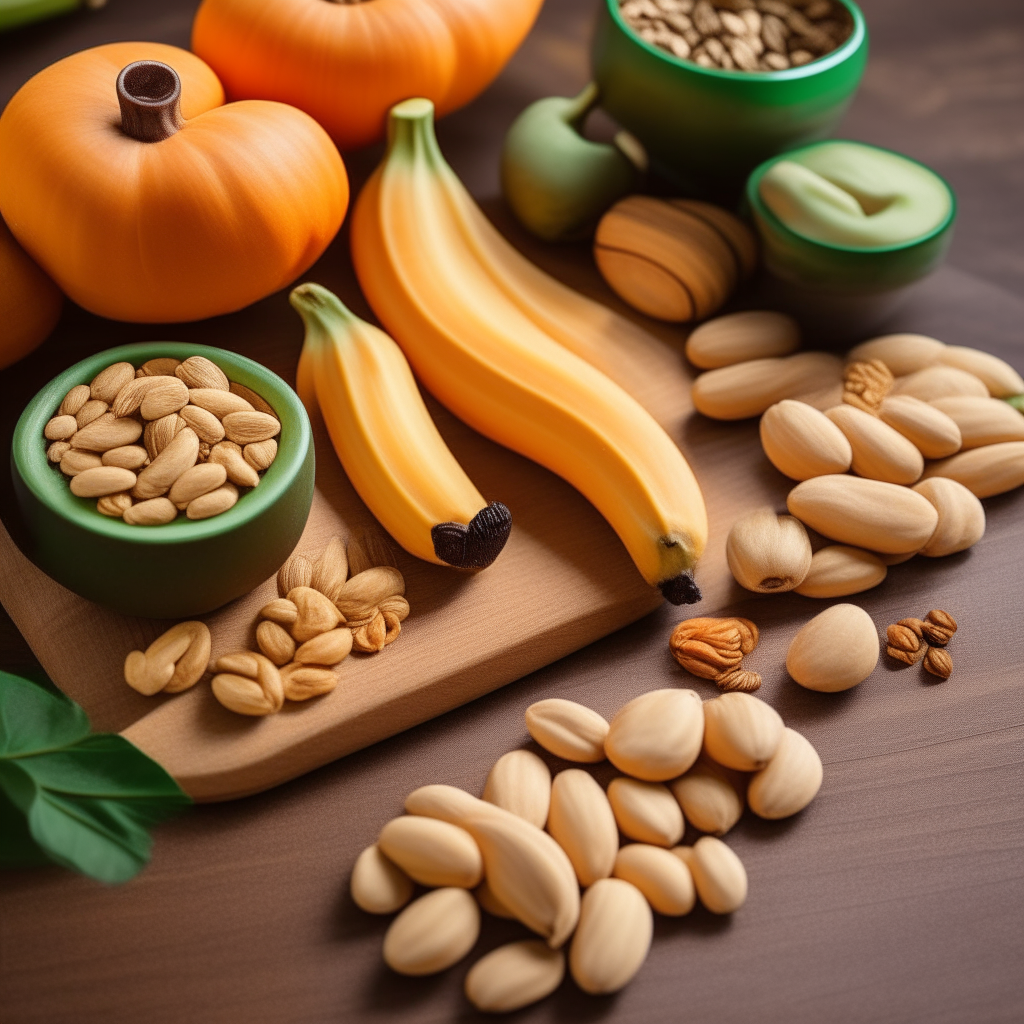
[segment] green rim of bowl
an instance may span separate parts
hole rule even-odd
[[[185,544],[222,535],[261,515],[285,494],[301,468],[312,438],[308,417],[299,398],[283,379],[257,362],[242,355],[204,345],[167,341],[156,341],[121,346],[93,355],[64,371],[38,392],[20,416],[13,435],[12,454],[14,467],[32,494],[52,512],[97,535],[138,544]],[[277,456],[256,487],[241,496],[232,509],[208,519],[192,521],[180,516],[173,522],[157,526],[130,525],[96,511],[96,499],[80,498],[71,493],[67,478],[47,458],[43,429],[69,390],[75,385],[88,383],[105,367],[124,360],[137,366],[150,359],[166,356],[183,360],[194,355],[205,356],[221,368],[232,382],[248,387],[267,401],[281,422]]]
[[[778,235],[805,246],[814,246],[823,250],[849,254],[881,254],[907,250],[927,243],[945,232],[954,222],[957,211],[957,202],[955,193],[944,177],[926,164],[898,151],[857,140],[831,138],[822,140],[773,156],[754,169],[749,176],[746,188],[747,201],[751,209]],[[760,179],[777,162],[791,158],[796,154],[835,142],[849,142],[892,154],[915,164],[934,175],[945,187],[950,199],[949,211],[943,220],[932,230],[907,241],[876,247],[853,246],[827,242],[807,236],[789,227],[763,202],[759,190]]]
[[[863,44],[867,36],[867,29],[864,17],[858,6],[851,0],[837,0],[849,12],[853,21],[853,28],[848,38],[836,49],[824,56],[799,67],[776,71],[739,71],[724,69],[706,68],[694,62],[677,57],[648,42],[638,35],[621,15],[618,0],[605,0],[613,22],[645,50],[673,66],[681,67],[707,77],[734,81],[747,80],[760,82],[773,81],[796,81],[819,74],[842,63]]]

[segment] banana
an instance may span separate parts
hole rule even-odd
[[[644,578],[676,604],[700,600],[691,572],[707,541],[707,515],[699,487],[683,455],[656,421],[625,390],[550,334],[503,289],[468,240],[443,181],[448,170],[433,135],[433,105],[416,98],[391,109],[389,153],[364,188],[354,210],[351,234],[355,270],[371,306],[401,347],[427,388],[451,411],[481,433],[548,468],[576,487],[596,506],[620,537]],[[567,334],[573,334],[580,314],[569,308]],[[606,344],[609,360],[616,356]]]
[[[485,568],[501,553],[511,528],[511,514],[500,502],[487,503],[446,446],[425,407],[408,364],[399,347],[385,333],[354,315],[328,290],[311,282],[293,289],[289,300],[305,322],[306,334],[298,370],[298,392],[310,411],[318,405],[338,456],[356,491],[383,526],[405,550],[427,561],[463,568]]]

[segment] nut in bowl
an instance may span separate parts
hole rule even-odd
[[[71,367],[44,387],[24,410],[14,434],[12,464],[15,491],[27,532],[27,554],[51,577],[82,596],[128,614],[161,618],[198,616],[242,595],[275,573],[298,542],[309,513],[314,481],[314,454],[308,418],[297,396],[283,380],[253,360],[219,349],[174,342],[153,342],[126,346],[95,355]],[[174,482],[130,507],[121,497],[136,488],[158,461],[145,447],[145,409],[125,414],[123,450],[142,440],[149,467],[133,461],[134,469],[127,468],[131,451],[121,451],[105,466],[102,454],[74,445],[74,431],[66,439],[51,436],[69,431],[76,416],[60,408],[67,398],[73,404],[101,373],[121,363],[137,369],[156,360],[184,361],[203,356],[194,365],[217,368],[230,382],[263,400],[280,424],[277,453],[271,462],[263,449],[253,451],[254,464],[224,451],[225,482],[213,491],[194,496],[185,505],[199,501],[192,518],[176,509],[189,494],[168,495]],[[237,400],[229,389],[202,387],[211,382],[166,376],[183,384],[189,395],[197,394],[195,423],[175,436],[192,435],[210,449],[206,460],[187,469],[219,464],[209,443],[198,436],[233,414],[204,400],[206,390]],[[120,479],[71,486],[58,464],[75,453],[68,463],[72,483],[95,464],[86,455],[101,459],[99,468],[116,470]],[[209,495],[227,487],[245,468],[252,474],[237,484],[253,488],[234,501],[211,501]],[[157,500],[167,506],[167,517],[133,519],[131,512]],[[86,493],[127,481],[129,475],[137,479],[114,494]],[[58,461],[50,462],[53,443],[71,445]],[[237,436],[259,446],[246,420]],[[106,402],[113,403],[129,380],[126,373]],[[102,427],[100,416],[85,425],[94,433]],[[106,401],[102,395],[82,405]]]

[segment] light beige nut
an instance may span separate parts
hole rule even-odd
[[[551,798],[551,774],[546,764],[535,754],[530,751],[520,749],[507,752],[495,763],[487,777],[482,798],[520,817],[541,829],[546,826]]]
[[[499,947],[478,960],[467,974],[464,985],[465,996],[479,1011],[495,1013],[511,1012],[541,1000],[558,988],[564,976],[565,968],[564,954],[559,950],[550,949],[538,940],[524,940]]]
[[[596,712],[578,703],[560,698],[550,698],[532,704],[525,712],[526,727],[530,735],[541,747],[566,760],[583,763],[596,763],[605,759],[604,744],[609,728],[608,722]]]
[[[703,836],[691,847],[677,847],[673,852],[690,870],[699,899],[708,910],[716,914],[729,914],[740,908],[745,901],[748,889],[748,882],[745,868],[737,855],[721,840],[712,836]]]
[[[147,361],[136,371],[137,375],[148,376],[173,376],[176,368],[180,364],[180,360],[173,357],[158,357]]]
[[[876,415],[880,405],[893,386],[894,376],[885,363],[877,359],[848,362],[844,371],[844,383],[843,402],[868,414]]]
[[[943,680],[948,679],[952,672],[952,663],[951,656],[948,651],[937,647],[929,647],[925,655],[923,663],[925,669],[931,674]]]
[[[257,411],[276,416],[275,412],[268,402],[250,388],[233,381],[230,384],[230,393],[248,402],[251,407]]]
[[[683,814],[678,803],[667,786],[661,783],[646,782],[626,777],[618,777],[609,784],[607,793],[619,830],[626,836],[639,842],[668,848],[679,842],[684,832]]]
[[[742,516],[734,522],[726,541],[727,561],[735,579],[746,589],[761,593],[774,593],[792,590],[801,583],[809,570],[812,554],[810,540],[802,523],[792,516],[777,515],[771,507],[760,507]]]
[[[174,374],[191,389],[197,388],[222,390],[227,392],[230,386],[227,376],[215,363],[203,356],[193,356],[186,359],[174,368]]]
[[[404,815],[388,822],[383,828],[377,841],[379,849],[417,883],[431,887],[453,886],[468,889],[480,884],[483,874],[483,862],[480,851],[474,839],[465,829],[445,821],[416,815]]]
[[[109,407],[107,403],[96,400],[89,400],[76,414],[75,419],[79,429],[83,428],[108,412]]]
[[[143,441],[150,460],[155,459],[167,446],[176,435],[187,426],[185,421],[178,413],[174,413],[146,424],[143,437]]]
[[[846,403],[827,410],[825,415],[841,429],[850,442],[853,454],[852,467],[854,473],[870,479],[908,485],[919,479],[924,468],[924,458],[919,449],[901,433],[874,415]]]
[[[618,878],[605,878],[596,883],[585,893],[581,903],[579,924],[570,949],[569,964],[572,977],[585,992],[595,995],[616,992],[629,983],[640,969],[649,951],[653,930],[653,919],[650,906],[640,890],[628,882]]]
[[[348,577],[348,560],[344,544],[339,537],[334,536],[313,563],[311,578],[309,585],[326,596],[333,602],[337,602]]]
[[[943,477],[955,480],[962,484],[978,498],[990,497],[1016,488],[1024,484],[1024,441],[998,443],[961,452],[946,459],[931,463],[925,472],[925,479]]]
[[[228,480],[237,486],[254,487],[258,485],[260,481],[259,475],[244,459],[239,445],[229,440],[225,440],[213,445],[208,456],[208,461],[217,464],[223,465],[226,471]]]
[[[405,591],[405,582],[403,576],[396,568],[388,566],[378,566],[364,571],[351,577],[341,588],[336,603],[339,610],[349,622],[356,622],[373,616],[381,602],[392,596],[403,596]]]
[[[747,793],[747,801],[752,811],[760,817],[773,820],[791,816],[806,807],[818,792],[823,778],[823,767],[819,756],[811,743],[801,734],[787,727],[775,755],[766,767],[752,776]]]
[[[953,420],[958,428],[961,438],[961,448],[965,450],[1002,442],[1024,441],[1024,416],[1008,403],[999,399],[973,396],[955,396],[933,400],[930,405]]]
[[[216,444],[224,439],[225,433],[222,423],[213,413],[194,405],[188,404],[180,409],[179,414],[186,424],[194,430],[201,441],[211,445]]]
[[[944,343],[924,335],[914,334],[893,334],[876,338],[859,344],[848,353],[847,360],[852,361],[869,361],[875,359],[882,361],[896,377],[906,376],[924,368],[937,364],[946,347]]]
[[[551,836],[520,818],[483,801],[478,801],[487,811],[471,815],[460,823],[472,835],[480,849],[489,886],[500,901],[526,926],[546,939],[551,949],[562,946],[575,929],[579,916],[579,888],[572,865],[563,849]]]
[[[77,497],[96,498],[129,490],[136,484],[136,475],[129,470],[100,465],[82,470],[72,477],[69,488]],[[70,452],[61,463],[71,458]]]
[[[164,686],[163,691],[172,694],[185,691],[195,685],[206,672],[210,660],[212,641],[210,630],[202,621],[190,621],[179,624],[171,629],[181,629],[190,636],[190,645],[176,661],[174,671],[168,683]]]
[[[896,430],[917,448],[926,459],[947,457],[961,449],[962,439],[961,432],[955,421],[934,405],[908,395],[897,395],[886,398],[879,407],[878,414],[881,420]]]
[[[743,810],[743,785],[742,778],[702,755],[691,769],[680,778],[670,782],[670,788],[681,807],[686,821],[698,830],[720,836],[729,831],[741,817]]]
[[[626,844],[618,851],[613,875],[635,886],[644,896],[654,911],[667,916],[683,916],[693,909],[695,902],[695,888],[691,872],[682,859],[663,847],[641,843]]]
[[[356,531],[348,539],[346,549],[350,578],[358,575],[367,569],[379,566],[396,566],[395,556],[384,534],[378,529]]]
[[[59,416],[71,415],[73,418],[86,402],[90,400],[90,387],[87,385],[77,385],[69,390],[62,401],[57,414]]]
[[[101,461],[103,465],[115,466],[137,472],[148,462],[148,454],[144,448],[136,444],[132,444],[108,450],[102,454]]]
[[[111,404],[118,391],[135,377],[135,367],[129,362],[118,362],[107,367],[94,377],[90,385],[90,398]]]
[[[194,499],[223,485],[226,479],[226,471],[223,466],[209,463],[192,466],[180,475],[171,486],[167,496],[179,509],[183,509]]]
[[[285,598],[278,598],[263,606],[259,613],[259,617],[284,625],[291,626],[296,621],[298,614],[297,606]]]
[[[204,409],[221,420],[227,415],[237,412],[250,412],[254,409],[245,399],[226,390],[214,388],[190,388],[189,393],[189,404]]]
[[[675,628],[669,639],[669,647],[672,654],[681,667],[700,678],[713,679],[738,667],[744,654],[752,652],[758,641],[758,632],[756,627],[749,619],[697,617],[681,621]]]
[[[225,434],[228,439],[240,445],[268,440],[280,433],[280,423],[274,416],[255,411],[246,411],[232,412],[222,418]]]
[[[893,395],[909,395],[927,402],[935,399],[958,395],[973,395],[985,398],[989,393],[985,384],[971,373],[950,366],[934,365],[918,371],[904,377],[897,377],[892,391]]]
[[[751,360],[787,356],[800,347],[800,329],[796,321],[788,315],[772,311],[743,311],[722,316],[706,321],[692,331],[686,341],[685,352],[687,359],[694,365],[702,369],[714,369]]]
[[[171,522],[177,517],[178,511],[172,502],[164,496],[136,502],[122,513],[124,521],[130,525],[147,526],[164,525]]]
[[[139,410],[146,392],[154,385],[155,381],[152,377],[145,375],[136,377],[124,385],[115,396],[109,406],[111,412],[117,417],[129,416]]]
[[[793,479],[800,481],[827,474],[844,473],[850,468],[852,461],[852,448],[846,436],[824,413],[804,402],[788,399],[773,405],[764,412],[759,425],[761,443],[766,456],[779,471]]]
[[[390,914],[400,909],[408,903],[412,896],[414,888],[412,880],[396,865],[385,856],[377,845],[373,844],[362,851],[354,864],[350,881],[350,890],[353,901],[365,912],[377,914]]]
[[[887,554],[913,553],[920,550],[933,534],[938,522],[938,513],[928,500],[905,486],[848,475],[827,475],[802,482],[791,491],[787,499],[788,510],[806,525],[836,542]]]
[[[260,651],[272,661],[279,668],[292,661],[296,648],[295,641],[284,627],[275,621],[265,620],[258,624],[256,632],[256,641]]]
[[[827,598],[852,595],[873,588],[886,580],[887,566],[875,553],[844,545],[828,545],[814,553],[808,574],[795,592],[804,596],[816,598]]]
[[[610,876],[618,847],[618,833],[615,817],[607,796],[593,777],[583,769],[568,769],[557,774],[552,783],[547,829],[568,856],[580,884],[586,887],[592,885],[596,880]]]
[[[774,755],[781,740],[784,724],[777,711],[765,702],[747,693],[736,692],[724,694],[704,703],[704,748],[708,756],[723,766],[741,771],[755,771],[764,767]]]
[[[277,575],[278,592],[282,598],[286,598],[289,592],[297,587],[310,587],[312,579],[312,562],[303,555],[292,555],[281,567]]]
[[[808,392],[842,382],[842,360],[834,355],[818,352],[805,352],[778,359],[757,359],[705,372],[698,377],[692,388],[691,397],[698,411],[711,418],[722,420],[740,420],[760,415],[771,406],[787,398],[797,398]]]
[[[468,954],[477,940],[480,924],[480,914],[476,901],[465,889],[451,887],[433,890],[405,907],[388,928],[383,941],[383,958],[390,968],[400,974],[418,976],[433,974],[452,966]]]
[[[417,788],[407,796],[404,806],[407,813],[436,818],[465,827],[466,823],[472,818],[490,815],[503,820],[514,816],[505,810],[474,796],[456,787],[442,784],[432,784]],[[572,868],[569,863],[569,877],[575,877]]]
[[[699,695],[694,690],[658,689],[639,696],[620,709],[611,722],[605,744],[606,757],[623,772],[646,781],[666,781],[683,773],[694,763],[700,751],[704,728],[704,717]]]
[[[137,691],[149,696],[161,691],[172,693],[182,692],[194,685],[206,671],[211,649],[211,636],[208,627],[200,621],[189,621],[176,624],[151,643],[145,653],[133,650],[125,661],[125,680]]]
[[[872,619],[865,610],[853,604],[841,603],[830,607],[807,622],[791,641],[787,655],[786,666],[792,678],[805,688],[825,692],[838,692],[857,685],[869,676],[876,666],[879,655],[879,639]]]
[[[239,496],[238,491],[234,484],[228,482],[213,490],[192,499],[186,506],[186,514],[189,520],[200,520],[224,513],[236,504]]]
[[[342,621],[342,615],[331,601],[319,592],[307,586],[297,586],[288,592],[287,597],[297,608],[297,618],[291,629],[292,634],[296,641],[303,643],[322,633],[332,630]]]
[[[282,667],[280,671],[286,699],[297,702],[324,695],[333,691],[338,685],[338,675],[329,668],[292,662]]]
[[[98,468],[104,465],[100,456],[92,452],[79,451],[72,448],[68,450],[60,460],[60,466],[61,472],[70,477],[74,477],[86,470]]]
[[[44,428],[44,436],[47,440],[54,441],[70,440],[78,429],[78,424],[74,416],[68,415],[59,415],[49,419]]]
[[[175,435],[151,463],[140,472],[137,483],[132,491],[133,496],[140,499],[147,499],[166,494],[177,479],[187,470],[195,465],[198,454],[199,443],[197,435],[190,428],[186,427]]]
[[[265,472],[274,461],[277,455],[278,447],[276,440],[272,438],[263,441],[246,444],[243,449],[243,459],[258,472]]]
[[[935,531],[920,553],[929,557],[941,557],[968,549],[981,539],[986,529],[986,515],[980,500],[967,488],[954,479],[934,476],[915,485],[914,490],[926,497],[936,508],[939,518]]]
[[[348,623],[352,630],[353,648],[362,653],[377,653],[399,637],[401,630],[401,622],[409,615],[409,604],[403,597],[394,596],[384,600],[370,618]]]
[[[48,461],[55,464],[59,464],[63,458],[65,454],[72,450],[70,443],[67,441],[55,441],[47,446],[47,455]]]
[[[942,365],[954,367],[972,374],[984,383],[990,395],[996,398],[1004,398],[1024,393],[1024,380],[1016,370],[999,357],[971,347],[947,345],[942,351],[939,361]]]
[[[348,628],[342,627],[324,632],[301,644],[294,654],[294,660],[299,663],[323,666],[335,666],[346,658],[353,646],[353,634]]]
[[[473,891],[482,909],[488,913],[501,919],[516,920],[515,915],[496,897],[485,880]]]
[[[110,449],[134,443],[141,435],[143,428],[141,423],[132,418],[115,418],[111,413],[104,413],[100,417],[78,430],[71,439],[72,446],[77,449],[102,453]]]
[[[753,671],[737,668],[723,674],[716,679],[715,684],[721,692],[741,692],[752,693],[759,689],[762,683],[760,674]]]
[[[133,502],[131,496],[126,493],[121,493],[102,497],[97,502],[97,511],[104,515],[114,518],[121,518],[126,510],[132,507]]]
[[[243,651],[242,656],[234,655],[222,656],[215,666],[217,673],[213,678],[211,686],[215,697],[225,708],[240,714],[252,716],[265,716],[280,711],[284,700],[284,690],[279,670],[269,659],[262,655]]]

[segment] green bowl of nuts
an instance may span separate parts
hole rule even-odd
[[[641,141],[656,167],[689,193],[737,197],[749,172],[769,156],[829,135],[854,96],[866,64],[868,36],[862,13],[850,0],[607,0],[601,7],[592,49],[592,74],[600,90],[600,106]]]
[[[12,445],[12,477],[30,546],[26,553],[47,574],[79,595],[126,614],[163,618],[189,617],[209,612],[244,594],[273,575],[298,543],[311,507],[315,469],[311,429],[304,407],[292,389],[279,377],[252,359],[220,349],[176,342],[150,342],[111,349],[79,362],[55,378],[32,399],[17,422]]]

